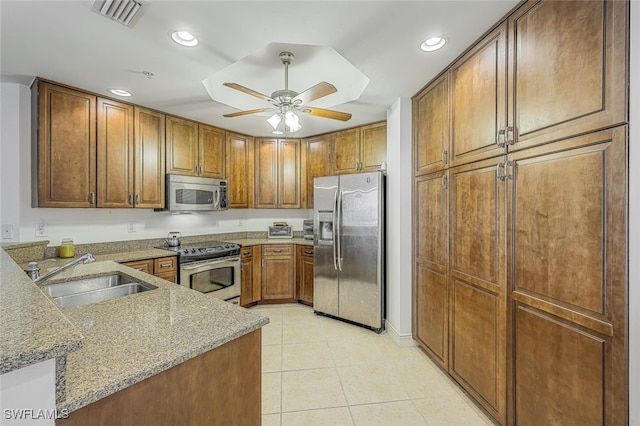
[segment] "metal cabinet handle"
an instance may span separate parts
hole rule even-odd
[[[90,204],[95,204],[96,202],[96,196],[95,192],[90,192],[90,201],[89,199]]]
[[[129,204],[132,205],[133,205],[133,194],[131,194],[133,193],[129,194]]]
[[[499,181],[504,181],[506,177],[505,174],[500,172],[502,169],[504,172],[506,162],[501,162],[496,165],[496,179],[501,180]]]
[[[172,267],[172,263],[170,262],[166,263],[160,263],[159,267],[160,266],[162,268],[168,267]]]
[[[512,126],[506,126],[504,131],[505,135],[505,144],[508,145],[514,145],[515,143],[515,136],[514,127]]]
[[[136,194],[136,204],[140,204],[140,195],[138,194]]]
[[[275,253],[279,253],[282,252],[282,249],[273,249],[271,250]]]
[[[444,165],[448,164],[448,152],[447,150],[443,150],[441,154],[441,159]]]
[[[503,129],[499,129],[496,135],[495,144],[500,148],[504,148],[506,145],[506,132],[507,128],[506,127]],[[501,135],[503,136],[502,141],[501,140]]]
[[[448,180],[447,175],[443,175],[441,178],[441,182],[442,188],[447,189],[448,187]]]
[[[304,254],[308,255],[312,255],[313,254],[313,250],[311,249],[307,250],[306,251],[305,249]]]

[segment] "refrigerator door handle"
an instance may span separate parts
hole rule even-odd
[[[338,201],[337,213],[336,215],[338,220],[337,223],[336,230],[335,234],[337,235],[336,240],[337,238],[337,246],[338,270],[342,272],[342,261],[341,238],[342,214],[342,204],[343,192],[339,190]]]
[[[334,268],[337,272],[338,268],[337,259],[337,251],[336,232],[337,216],[338,194],[337,189],[334,193],[334,198],[332,227],[333,225],[332,234],[332,238],[333,260]]]

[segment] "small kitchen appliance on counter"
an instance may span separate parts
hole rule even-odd
[[[268,233],[268,238],[293,238],[293,232],[292,227],[285,222],[274,222],[272,226],[269,226]]]

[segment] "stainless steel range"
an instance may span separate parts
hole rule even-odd
[[[179,267],[179,284],[200,292],[210,294],[215,297],[232,302],[240,296],[240,283],[241,277],[240,272],[241,266],[239,254],[241,245],[235,243],[212,241],[209,241],[186,246],[166,247],[160,247],[178,253]]]

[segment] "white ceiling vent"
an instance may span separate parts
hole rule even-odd
[[[140,0],[95,0],[92,6],[91,10],[119,23],[131,28],[138,22],[144,11],[148,7],[148,3]]]

